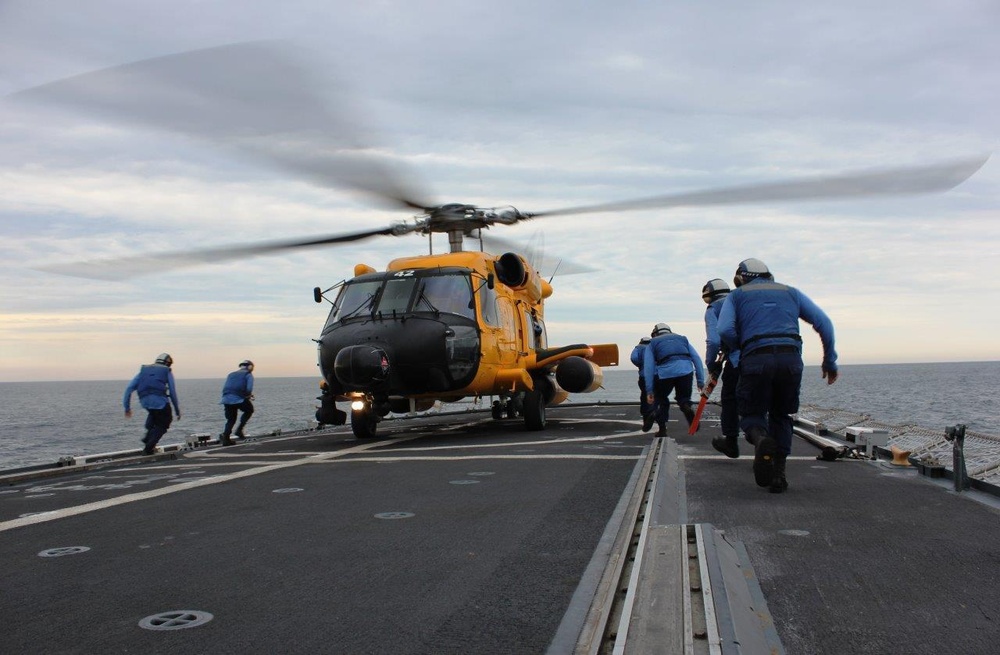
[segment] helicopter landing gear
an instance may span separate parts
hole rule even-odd
[[[523,394],[518,393],[507,400],[505,407],[506,417],[509,418],[515,418],[523,414]]]
[[[502,398],[493,401],[491,408],[491,412],[493,420],[501,420],[506,417],[510,419],[518,417],[524,413],[523,394],[518,393],[507,399]]]
[[[545,377],[535,377],[534,382],[534,389],[524,392],[523,399],[523,414],[526,429],[530,431],[544,430],[546,423],[545,408],[547,403],[552,399],[555,390],[551,382]]]
[[[357,439],[371,439],[376,437],[377,425],[379,421],[379,417],[373,412],[371,404],[365,403],[364,407],[360,409],[352,409],[351,416],[351,425],[353,433]]]

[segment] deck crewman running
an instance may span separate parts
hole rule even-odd
[[[669,393],[673,391],[675,400],[690,426],[695,414],[691,400],[693,375],[697,375],[697,386],[699,393],[704,385],[704,368],[699,354],[684,336],[673,333],[666,323],[657,323],[651,334],[651,340],[644,353],[643,372],[647,393],[647,401],[653,404],[653,410],[658,428],[657,437],[666,437],[666,425],[669,415]]]
[[[222,445],[232,445],[231,435],[239,412],[243,412],[235,433],[238,439],[245,439],[244,428],[254,412],[254,407],[252,403],[254,380],[252,373],[254,366],[253,362],[249,360],[243,360],[236,371],[229,373],[223,386],[221,401],[224,407],[224,414],[226,421],[223,432],[220,436]]]
[[[642,337],[631,353],[630,360],[638,369],[638,384],[640,391],[640,413],[642,420],[642,432],[649,432],[655,420],[655,416],[652,407],[647,398],[648,393],[646,388],[643,370],[644,366],[644,353],[651,340],[651,337]]]
[[[141,366],[140,370],[126,388],[123,399],[124,412],[127,419],[132,416],[130,404],[132,392],[137,392],[141,406],[147,410],[148,414],[145,426],[146,432],[142,440],[144,447],[143,454],[150,455],[154,453],[157,444],[170,427],[172,420],[170,406],[172,402],[177,419],[182,418],[175,387],[175,383],[171,368],[173,360],[168,353],[160,353],[153,364]]]
[[[720,400],[720,417],[722,437],[713,438],[712,444],[715,449],[731,458],[739,458],[738,438],[740,429],[736,392],[739,379],[739,350],[731,351],[722,344],[718,331],[718,318],[726,298],[731,290],[724,280],[716,278],[708,281],[702,289],[702,298],[708,304],[705,315],[706,343],[705,365],[712,379],[721,381]]]
[[[800,389],[803,367],[798,319],[806,320],[819,333],[823,347],[822,375],[832,385],[838,378],[833,326],[828,316],[803,293],[792,287],[775,282],[770,271],[761,260],[750,258],[739,263],[734,279],[735,289],[728,296],[719,314],[718,331],[723,341],[731,350],[740,349],[740,375],[737,394],[741,426],[749,441],[755,445],[754,472],[756,484],[779,494],[788,488],[785,473],[786,458],[790,454],[792,435],[792,414],[798,411]]]

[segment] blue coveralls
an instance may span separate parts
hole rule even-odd
[[[645,350],[643,361],[643,375],[646,388],[653,391],[656,422],[661,429],[665,428],[669,415],[669,393],[673,391],[675,401],[685,414],[691,413],[692,371],[697,375],[697,387],[704,387],[704,368],[700,357],[697,352],[683,335],[669,333],[653,338]]]
[[[718,331],[724,343],[732,349],[741,349],[740,377],[737,389],[738,407],[743,431],[750,436],[765,430],[777,443],[779,453],[786,456],[791,452],[792,422],[790,415],[798,411],[800,388],[803,366],[798,322],[800,318],[813,326],[820,336],[824,351],[822,366],[825,372],[837,372],[833,325],[828,316],[806,296],[795,288],[763,278],[758,278],[740,286],[728,295],[719,316]]]
[[[740,350],[729,351],[725,358],[720,379],[721,384],[720,397],[720,417],[722,434],[726,437],[736,438],[739,434],[739,418],[737,398],[737,387],[739,380],[739,364]],[[705,315],[706,339],[706,349],[705,362],[706,366],[716,361],[722,349],[722,343],[718,331],[718,317],[728,294],[708,304]]]
[[[638,386],[640,390],[640,413],[644,418],[652,410],[647,399],[647,393],[643,373],[644,359],[644,354],[648,344],[641,342],[634,347],[629,360],[637,367],[639,372],[638,379]]]
[[[224,406],[224,413],[226,420],[222,438],[228,439],[232,432],[239,411],[243,411],[236,431],[237,436],[244,437],[243,429],[254,412],[254,407],[250,399],[252,395],[254,380],[252,373],[246,368],[241,368],[229,374],[223,386],[221,402]]]
[[[126,412],[131,410],[130,404],[132,392],[137,392],[141,406],[147,410],[148,414],[145,425],[146,433],[142,440],[146,444],[145,451],[151,453],[158,442],[170,427],[172,420],[170,406],[172,402],[176,415],[181,416],[172,372],[168,366],[159,364],[141,365],[140,370],[125,389],[123,400],[123,405]]]

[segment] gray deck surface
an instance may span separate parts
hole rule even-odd
[[[545,653],[651,435],[638,432],[637,409],[629,406],[550,408],[548,430],[529,434],[518,421],[493,422],[486,413],[436,417],[385,426],[386,439],[359,443],[344,429],[193,452],[175,460],[159,460],[0,486],[0,650],[5,653]],[[710,417],[696,437],[680,436],[670,445],[678,466],[662,484],[672,493],[656,515],[658,523],[709,523],[745,544],[786,653],[992,653],[999,652],[1000,512],[910,471],[857,461],[819,462],[811,445],[796,441],[787,494],[772,495],[754,485],[748,456],[736,461],[719,456],[707,445],[718,424]],[[214,615],[205,625],[180,630],[151,632],[138,626],[145,617],[175,610],[194,610]],[[42,550],[86,545],[86,553],[40,558]],[[671,436],[683,433],[678,423],[671,423]]]

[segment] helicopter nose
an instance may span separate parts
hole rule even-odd
[[[337,379],[348,389],[367,389],[388,379],[390,365],[387,353],[380,348],[364,345],[352,345],[344,348],[337,353],[334,363],[334,373]]]

